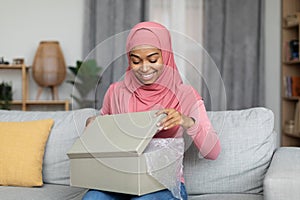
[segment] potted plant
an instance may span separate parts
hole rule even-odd
[[[68,68],[72,73],[75,77],[75,79],[73,80],[68,80],[67,82],[73,85],[76,90],[77,91],[79,96],[74,95],[75,91],[72,92],[71,96],[77,103],[80,108],[91,107],[94,105],[94,101],[90,98],[88,98],[92,95],[90,94],[93,89],[95,89],[96,86],[100,80],[99,74],[102,68],[98,66],[96,60],[92,59],[90,60],[82,61],[78,60],[76,63],[76,66],[68,66]]]
[[[11,84],[6,82],[2,82],[0,85],[0,109],[3,109],[10,110],[11,106],[12,98],[12,88]]]

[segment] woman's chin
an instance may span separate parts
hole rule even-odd
[[[144,85],[150,85],[154,83],[154,81],[139,81]]]
[[[150,80],[139,79],[140,82],[144,85],[150,85],[154,83],[156,81],[152,79]]]

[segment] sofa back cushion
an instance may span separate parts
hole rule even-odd
[[[86,119],[91,116],[96,114],[97,111],[93,109],[79,109],[81,110],[67,111],[25,111],[27,112],[19,111],[6,111],[0,110],[0,121],[26,121],[35,120],[46,119],[50,118],[54,120],[54,124],[52,128],[46,145],[43,163],[43,182],[46,183],[60,184],[69,185],[70,181],[69,168],[69,159],[66,153],[70,149],[72,145],[75,141],[83,132],[85,125]]]
[[[263,180],[276,146],[276,135],[273,130],[274,122],[273,112],[265,108],[252,108],[247,110],[231,111],[208,112],[208,115],[215,129],[219,136],[222,149],[218,158],[214,160],[199,159],[197,149],[191,144],[185,153],[184,164],[184,172],[187,190],[189,194],[224,193],[262,193]]]

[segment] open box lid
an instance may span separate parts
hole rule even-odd
[[[78,138],[71,148],[68,153],[69,158],[79,158],[102,157],[132,156],[137,156],[141,155],[151,140],[158,130],[157,123],[166,115],[162,115],[155,117],[156,110],[153,111],[139,112],[110,115],[99,116],[86,128],[82,136]]]

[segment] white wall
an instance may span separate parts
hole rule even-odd
[[[66,65],[75,65],[76,60],[82,59],[82,45],[84,0],[28,0],[24,1],[16,0],[0,0],[0,57],[4,56],[5,60],[12,62],[13,58],[20,57],[25,58],[25,63],[28,65],[32,65],[33,60],[35,53],[40,41],[45,40],[58,40],[64,54]],[[13,71],[2,70],[0,73],[0,81],[5,80],[13,80],[14,99],[21,99],[21,94],[20,73]],[[59,88],[59,95],[60,99],[69,99],[72,88],[70,84],[64,83]],[[37,86],[31,77],[30,84],[30,99],[35,99]],[[40,99],[51,99],[50,91],[45,89]]]
[[[266,89],[266,107],[270,108],[274,112],[275,118],[275,129],[278,134],[278,145],[280,137],[279,135],[281,131],[280,122],[280,115],[281,111],[280,106],[280,84],[281,80],[280,75],[280,60],[281,56],[280,49],[281,39],[280,26],[281,16],[280,18],[281,12],[281,5],[280,0],[266,0],[265,27],[265,77],[266,83],[265,81],[266,86],[265,91]]]

